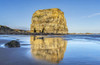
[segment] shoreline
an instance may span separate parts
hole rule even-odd
[[[66,34],[60,34],[48,33],[0,33],[1,36],[2,34],[5,35],[68,35]]]
[[[58,33],[60,34],[48,33],[0,33],[0,35],[96,35],[100,34],[100,33],[72,33],[62,34]]]

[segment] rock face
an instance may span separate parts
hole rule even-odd
[[[53,9],[48,9],[38,10],[33,14],[32,19],[31,29],[31,33],[51,33],[58,34],[56,33],[60,34],[58,33],[63,34],[67,34],[68,33],[68,29],[66,24],[66,20],[64,16],[64,14],[60,9],[56,8],[51,8]]]
[[[10,47],[8,48],[16,47],[20,47],[20,43],[18,41],[12,40],[14,41],[11,41],[5,44],[5,46]]]

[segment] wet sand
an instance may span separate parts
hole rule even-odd
[[[38,61],[32,58],[30,53],[30,49],[28,48],[0,48],[0,65],[52,65],[45,62]]]

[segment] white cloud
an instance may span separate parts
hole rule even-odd
[[[92,17],[100,15],[100,13],[95,13],[93,14],[88,16],[89,18]]]

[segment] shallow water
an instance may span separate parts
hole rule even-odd
[[[0,65],[100,65],[100,35],[72,35],[56,36],[38,36],[22,35],[0,35]],[[5,47],[5,44],[10,41],[12,40],[16,40],[20,42],[21,47],[19,48],[9,48]]]

